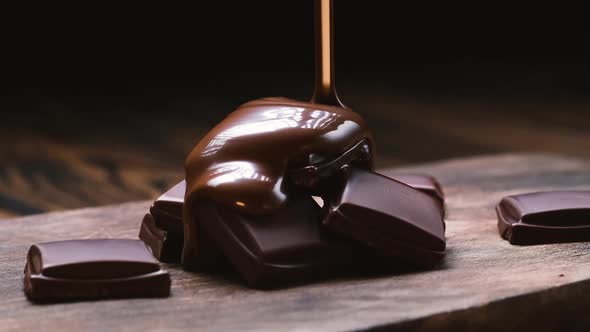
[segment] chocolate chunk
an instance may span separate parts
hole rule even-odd
[[[146,297],[164,297],[169,295],[171,282],[168,272],[163,271],[144,243],[138,240],[120,239],[92,239],[88,240],[74,240],[43,243],[34,245],[29,250],[25,268],[24,291],[28,298],[35,301],[58,301],[84,299]]]
[[[182,181],[156,199],[150,208],[150,213],[145,216],[140,229],[139,238],[147,244],[151,249],[153,254],[158,260],[171,263],[180,262],[183,244],[183,231],[182,214],[186,182]]]
[[[406,184],[416,189],[426,193],[438,199],[443,203],[445,198],[444,193],[440,184],[433,176],[425,174],[396,174],[389,176],[389,177],[395,180]]]
[[[160,261],[170,263],[176,263],[180,262],[183,244],[183,234],[178,235],[158,226],[153,215],[151,214],[146,214],[142,222],[140,230],[139,237],[151,250],[152,254]],[[182,221],[175,221],[179,224],[182,225]]]
[[[200,201],[195,206],[204,236],[214,240],[248,285],[255,287],[266,287],[281,282],[296,282],[363,261],[362,257],[366,257],[367,250],[351,242],[322,230],[320,225],[321,209],[310,196],[294,196],[281,208],[271,214],[263,215],[246,214],[209,201]]]
[[[590,191],[555,191],[553,192],[544,192],[532,193],[510,196],[503,198],[496,208],[498,219],[498,227],[500,235],[512,244],[519,245],[527,245],[572,242],[590,241]]]
[[[446,241],[444,233],[445,227],[443,217],[443,210],[438,199],[414,189],[410,186],[373,172],[350,167],[345,170],[345,177],[342,182],[342,189],[338,195],[327,200],[327,213],[322,223],[332,230],[346,235],[366,245],[375,249],[381,254],[394,257],[420,267],[430,267],[437,263],[445,254]]]

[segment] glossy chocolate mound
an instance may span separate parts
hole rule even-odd
[[[358,143],[364,140],[368,141],[368,150],[372,149],[372,140],[369,130],[361,116],[349,109],[281,98],[266,98],[243,104],[205,135],[193,149],[186,161],[186,179],[187,183],[186,200],[190,206],[192,200],[201,197],[250,213],[268,213],[285,202],[287,195],[283,182],[288,169],[298,169],[332,160],[340,156]],[[369,158],[364,163],[370,166],[373,158]]]

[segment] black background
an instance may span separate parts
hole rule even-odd
[[[17,106],[18,112],[48,112],[47,104],[58,101],[80,112],[106,112],[114,108],[95,105],[122,105],[131,110],[138,107],[156,111],[172,100],[180,98],[221,99],[236,105],[249,99],[277,95],[305,99],[311,95],[313,63],[312,1],[274,1],[199,5],[183,17],[147,18],[138,13],[130,16],[93,15],[93,10],[53,13],[41,21],[25,21],[5,34],[2,49],[2,90],[6,101]],[[365,3],[337,1],[335,5],[336,19],[336,59],[337,85],[344,100],[359,88],[374,88],[389,94],[427,97],[464,98],[583,98],[590,90],[586,82],[590,68],[583,32],[547,32],[537,25],[528,26],[528,30],[505,26],[500,19],[492,24],[463,23],[452,26],[457,16],[447,16],[434,20],[426,15],[415,15],[409,20],[404,9],[397,10],[384,2]],[[230,110],[206,110],[225,113]]]

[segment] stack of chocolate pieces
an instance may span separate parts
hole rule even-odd
[[[351,168],[344,174],[346,186],[321,206],[322,201],[308,195],[298,195],[290,199],[278,213],[267,215],[242,214],[210,201],[203,201],[198,204],[201,228],[216,246],[210,245],[205,249],[213,264],[208,264],[209,268],[224,269],[230,261],[248,285],[255,287],[273,286],[281,282],[295,282],[369,264],[388,264],[390,257],[393,262],[404,262],[420,268],[432,267],[444,257],[445,244],[443,214],[444,197],[440,185],[432,176],[417,174],[397,174],[392,179],[368,170]],[[180,263],[183,244],[182,227],[182,214],[186,182],[182,181],[155,200],[148,213],[143,220],[139,236],[152,250],[156,258],[165,262]],[[399,192],[400,196],[380,195],[380,193]]]
[[[373,172],[373,141],[369,130],[361,116],[347,108],[279,98],[266,98],[245,103],[218,124],[197,143],[186,162],[186,182],[181,182],[154,202],[143,221],[139,235],[159,260],[169,262],[181,262],[185,269],[196,271],[233,267],[247,284],[254,287],[266,287],[357,267],[368,262],[387,263],[394,260],[423,268],[433,267],[445,254],[443,194],[439,184],[430,176],[408,175],[393,179]],[[321,198],[322,206],[314,200],[314,196]]]

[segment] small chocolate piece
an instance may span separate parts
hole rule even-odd
[[[341,192],[335,197],[328,199],[327,213],[322,223],[331,229],[353,238],[366,245],[375,249],[381,254],[394,257],[420,267],[430,267],[437,263],[445,254],[446,241],[444,233],[445,229],[443,217],[443,210],[438,199],[414,189],[410,186],[373,172],[349,167],[345,171]]]
[[[340,267],[362,262],[368,251],[356,244],[321,230],[320,220],[321,216],[321,209],[310,196],[294,196],[281,208],[269,215],[250,215],[207,201],[202,201],[194,205],[199,216],[201,229],[205,236],[214,240],[248,285],[255,287],[267,287],[280,282],[297,282],[324,272],[332,271]]]
[[[504,197],[496,208],[498,219],[498,227],[500,235],[514,245],[527,245],[572,242],[590,241],[590,191],[555,191],[531,193]]]
[[[115,298],[146,297],[162,297],[169,296],[171,283],[169,273],[162,270],[144,243],[138,240],[122,239],[89,239],[52,242],[33,245],[28,252],[27,261],[25,268],[24,291],[28,298],[34,301],[58,301],[84,299]]]

